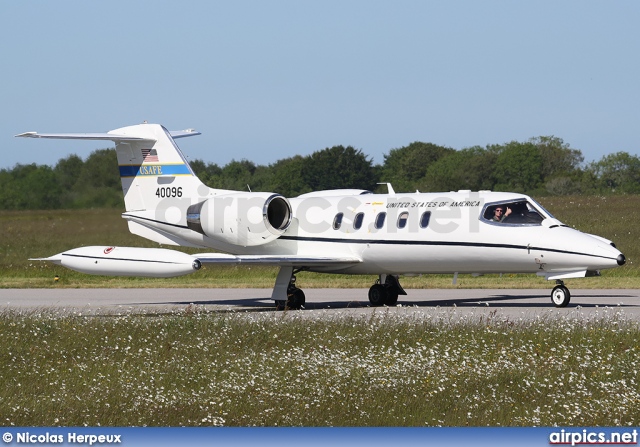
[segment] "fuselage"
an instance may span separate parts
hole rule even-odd
[[[376,194],[356,194],[332,195],[329,190],[325,194],[316,194],[289,199],[293,216],[290,227],[276,240],[260,246],[246,247],[230,245],[182,230],[179,235],[197,245],[206,246],[234,254],[329,256],[355,256],[363,261],[357,264],[314,267],[308,269],[328,273],[375,274],[465,273],[536,273],[549,277],[557,273],[585,272],[581,276],[621,265],[621,253],[607,240],[582,233],[563,224],[530,197],[515,193],[462,191],[447,193]],[[503,221],[494,221],[492,211],[497,205],[513,211]]]

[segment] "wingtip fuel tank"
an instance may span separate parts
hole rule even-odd
[[[99,275],[122,276],[169,277],[186,275],[200,269],[201,263],[194,256],[174,250],[155,248],[89,246],[77,248],[57,254],[48,258],[36,258],[32,259],[52,262],[82,273]]]

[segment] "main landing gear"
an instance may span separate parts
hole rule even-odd
[[[296,280],[296,274],[300,272],[302,269],[293,270],[291,267],[281,267],[280,271],[277,277],[272,297],[274,299],[277,310],[286,310],[284,309],[297,310],[303,308],[305,304],[305,295],[302,289],[298,288],[295,284]],[[286,299],[281,298],[286,297]]]
[[[568,288],[564,284],[563,280],[557,280],[556,283],[557,284],[553,289],[551,293],[551,300],[554,305],[559,308],[565,307],[569,304],[571,296]]]
[[[282,310],[286,309],[295,310],[303,308],[305,304],[305,295],[303,291],[296,286],[296,274],[305,269],[295,269],[289,266],[280,268],[272,294],[277,309]],[[369,290],[368,296],[371,305],[376,307],[385,305],[392,306],[397,303],[399,295],[408,295],[400,284],[397,275],[392,275],[382,274],[376,282]]]
[[[408,295],[401,286],[398,279],[398,276],[394,275],[380,275],[378,280],[376,282],[369,290],[368,295],[371,306],[375,307],[384,305],[391,306],[396,305],[399,295]]]

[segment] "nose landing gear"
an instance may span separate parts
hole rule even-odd
[[[557,308],[561,308],[565,307],[569,304],[571,296],[568,288],[564,284],[563,280],[556,280],[557,285],[553,289],[551,293],[551,301]]]

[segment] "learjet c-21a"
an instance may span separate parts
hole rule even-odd
[[[217,252],[192,255],[169,249],[102,246],[81,247],[38,260],[50,261],[80,272],[105,275],[167,277],[187,274],[200,269],[203,264],[271,265],[280,267],[271,296],[281,308],[302,308],[305,301],[304,292],[295,284],[295,275],[302,271],[330,273],[379,275],[367,294],[372,306],[395,305],[399,295],[406,295],[399,281],[400,276],[434,273],[443,274],[534,273],[557,283],[550,296],[556,307],[568,306],[571,294],[564,284],[564,279],[599,275],[600,270],[624,265],[626,259],[611,241],[567,227],[531,198],[522,194],[499,192],[395,193],[389,184],[389,194],[376,194],[363,190],[337,190],[319,191],[288,198],[276,193],[235,191],[209,188],[199,180],[174,140],[200,134],[193,130],[169,132],[162,125],[145,123],[96,134],[51,134],[28,132],[17,137],[72,139],[109,140],[115,143],[126,210],[122,215],[132,233],[161,244],[213,249]]]

